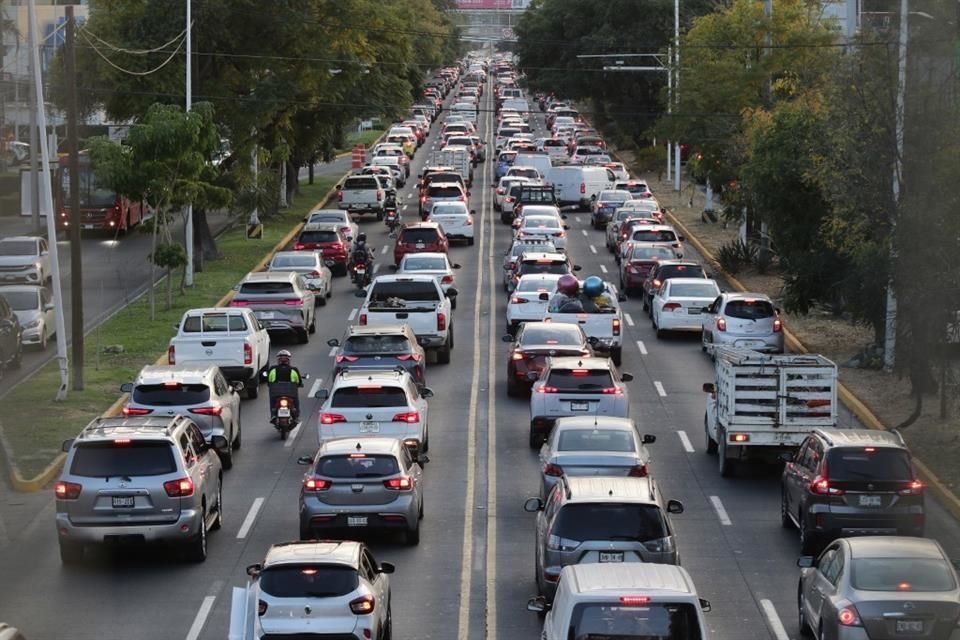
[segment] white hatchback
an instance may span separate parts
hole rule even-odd
[[[523,275],[518,281],[506,308],[506,332],[514,336],[522,322],[541,321],[546,313],[549,299],[556,291],[558,279],[563,276],[559,274],[542,274],[538,273]],[[546,295],[546,299],[542,299],[544,294]]]
[[[462,239],[469,245],[473,245],[475,237],[474,212],[468,209],[466,202],[456,201],[442,201],[434,203],[430,212],[429,221],[438,223],[449,240]]]
[[[559,217],[548,215],[524,215],[516,234],[517,239],[539,237],[549,240],[560,251],[565,251],[567,246],[567,236],[566,231],[567,227]]]
[[[721,292],[715,280],[700,278],[671,278],[664,281],[654,294],[651,305],[652,309],[652,322],[658,338],[662,338],[667,331],[681,331],[698,332],[702,331],[702,318],[703,308],[712,303]]]

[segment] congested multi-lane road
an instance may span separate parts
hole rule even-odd
[[[429,364],[431,461],[425,472],[425,511],[420,546],[408,547],[390,538],[369,540],[378,559],[398,566],[391,581],[395,639],[537,638],[541,621],[524,607],[534,592],[534,516],[522,510],[523,499],[538,492],[538,456],[528,447],[529,401],[505,395],[504,297],[500,263],[511,233],[492,211],[492,92],[488,88],[481,102],[480,135],[490,143],[488,161],[477,168],[470,201],[479,216],[475,246],[452,246],[451,257],[464,266],[457,273],[456,345],[450,365]],[[224,480],[225,521],[223,529],[210,535],[209,560],[195,566],[162,551],[91,552],[81,567],[63,568],[57,553],[52,494],[4,494],[0,512],[0,562],[5,580],[0,594],[0,619],[18,625],[28,638],[120,639],[225,638],[229,624],[231,588],[246,583],[245,566],[262,560],[269,545],[298,537],[297,499],[303,471],[296,459],[315,452],[318,402],[302,396],[308,416],[295,436],[282,443],[268,422],[266,397],[243,403],[244,446]],[[712,379],[712,367],[694,339],[657,340],[637,300],[624,303],[626,337],[622,370],[631,372],[631,414],[643,432],[657,435],[651,468],[666,497],[683,501],[686,512],[673,518],[682,563],[713,607],[707,619],[715,639],[796,638],[797,533],[780,528],[778,472],[757,467],[735,479],[720,479],[715,458],[704,455],[702,382]],[[355,320],[360,302],[345,279],[336,279],[334,297],[318,311],[318,330],[308,345],[274,342],[274,350],[291,349],[294,364],[313,377],[308,386],[327,386],[333,359],[325,339],[339,336]],[[615,280],[615,264],[604,248],[602,232],[591,230],[588,214],[569,212],[569,252],[583,269],[578,276],[599,275]],[[960,527],[934,504],[928,504],[928,534],[937,538],[954,558],[960,558]],[[378,270],[387,271],[393,243],[383,224],[366,218],[360,222],[376,251]],[[413,177],[438,147],[439,121],[413,161]],[[402,215],[407,223],[418,218],[414,180],[400,194]],[[543,118],[535,116],[535,132],[543,132]]]

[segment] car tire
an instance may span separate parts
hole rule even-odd
[[[223,525],[222,491],[222,477],[220,477],[220,484],[218,487],[216,513],[216,518],[209,529],[212,531],[216,531],[221,529]]]
[[[800,539],[800,545],[801,555],[816,555],[819,547],[819,541],[818,537],[807,529],[806,520],[799,511],[798,516]]]
[[[221,462],[223,469],[228,470],[233,469],[233,447],[232,442],[228,444],[228,448],[226,452],[217,452]]]
[[[425,512],[424,503],[422,495],[421,494],[421,498],[420,503],[418,509],[418,518],[419,520],[423,520],[425,516]]]
[[[302,541],[311,540],[315,538],[312,532],[309,528],[305,528],[301,525],[299,529],[299,539]]]
[[[237,422],[235,426],[235,432],[233,444],[233,449],[236,451],[241,449],[242,443],[242,423],[240,415],[239,410],[238,411]]]
[[[735,472],[736,461],[727,457],[727,441],[725,429],[721,428],[718,431],[718,470],[721,476],[725,478],[729,478],[733,476]]]
[[[381,634],[381,640],[392,640],[392,608],[390,604],[388,604],[387,614],[386,619],[383,630]]]
[[[707,454],[713,455],[717,454],[718,450],[718,445],[716,441],[710,436],[707,423],[707,417],[705,413],[704,422],[705,446],[705,450]]]
[[[206,522],[207,512],[205,504],[201,512],[200,532],[185,544],[185,554],[188,561],[194,563],[201,563],[205,561],[207,557],[207,533]]]
[[[451,353],[454,344],[452,325],[449,331],[446,345],[442,348],[436,351],[438,364],[449,364],[451,360]]]
[[[301,329],[297,331],[297,339],[300,344],[305,344],[309,342],[309,333],[307,329]]]
[[[451,298],[451,310],[455,310],[457,307],[457,298],[455,297],[453,298]]]
[[[651,312],[647,297],[645,293],[641,293],[642,305],[642,310],[648,313],[648,314]]]
[[[340,277],[344,277],[348,275],[348,270],[346,264],[342,265],[337,265],[333,270],[334,275]]]
[[[468,237],[466,242],[467,246],[474,246],[475,242],[475,238],[471,237]]]
[[[424,432],[424,439],[421,445],[421,452],[426,454],[429,450],[429,429],[426,425]]]
[[[420,541],[420,531],[419,520],[414,529],[405,532],[405,541],[408,546],[415,546],[419,545]]]
[[[46,351],[48,343],[48,339],[45,325],[41,330],[40,337],[41,335],[39,346],[39,351]]]
[[[22,343],[18,341],[16,346],[14,355],[9,364],[10,368],[19,369],[22,363],[23,349]]]
[[[517,382],[510,376],[508,376],[507,381],[507,395],[510,397],[522,397],[527,388]]]
[[[310,324],[308,328],[308,333],[310,334],[314,334],[316,330],[316,317],[314,312]]]
[[[803,607],[801,587],[798,585],[797,601],[798,619],[798,628],[800,636],[808,638],[812,636],[812,632],[807,622],[806,617],[803,611]]]
[[[616,347],[611,350],[610,355],[612,361],[615,365],[619,367],[622,363],[622,347]]]
[[[319,295],[315,297],[315,306],[325,306],[327,303],[327,297],[329,296],[323,295]]]
[[[82,562],[84,554],[84,548],[82,544],[60,540],[59,547],[61,562],[64,566],[75,566]]]
[[[543,441],[542,435],[536,433],[531,427],[529,435],[529,445],[531,449],[538,450],[541,448]]]
[[[289,431],[285,429],[281,428],[279,431],[280,440],[284,442],[287,438]]]
[[[248,399],[256,399],[258,396],[259,377],[255,375],[254,377],[248,380],[245,384],[244,390],[246,391],[246,395]]]
[[[793,529],[793,522],[789,515],[788,506],[786,496],[786,488],[781,486],[781,495],[780,512],[781,526],[785,529]]]

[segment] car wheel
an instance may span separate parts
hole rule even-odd
[[[535,450],[539,450],[542,445],[543,440],[540,434],[536,433],[531,427],[529,435],[529,444],[530,448]]]
[[[718,445],[716,441],[710,436],[707,423],[707,417],[705,413],[704,422],[705,444],[705,449],[707,453],[712,455],[717,454],[718,450]]]
[[[240,414],[238,408],[237,421],[235,428],[235,432],[233,444],[233,448],[235,451],[241,449],[242,441],[242,426]]]
[[[718,469],[721,477],[728,478],[734,476],[735,461],[727,457],[727,440],[725,430],[721,428],[718,431]]]
[[[48,338],[45,325],[41,329],[40,337],[41,335],[39,347],[40,351],[46,351],[48,343]]]
[[[22,363],[23,349],[22,344],[19,340],[15,348],[15,352],[13,357],[9,364],[11,368],[19,368]]]
[[[228,449],[224,452],[217,452],[220,458],[223,469],[227,470],[232,469],[233,465],[233,452],[232,443],[228,443]]]
[[[218,486],[216,513],[216,518],[209,529],[212,531],[216,531],[221,529],[223,525],[222,490],[222,476],[220,479],[220,486]]]
[[[616,366],[620,366],[622,363],[622,347],[617,347],[611,350],[611,360]]]
[[[453,310],[457,308],[457,298],[455,297],[453,298],[451,298],[451,309]]]
[[[507,383],[507,395],[510,397],[519,397],[523,396],[526,389],[525,387],[513,379],[513,377],[508,374]]]
[[[642,307],[643,311],[650,313],[650,308],[647,297],[644,292],[642,295],[641,293],[642,303]]]
[[[452,341],[452,337],[448,337],[447,344],[443,348],[436,350],[437,362],[439,364],[449,364],[451,359]]]
[[[781,504],[780,508],[781,526],[786,529],[790,529],[793,528],[793,522],[789,515],[786,490],[786,487],[782,487],[781,492]]]
[[[424,503],[422,495],[421,496],[421,497],[418,510],[418,517],[420,520],[424,519],[425,510],[424,507]]]
[[[327,296],[325,295],[317,295],[315,298],[315,306],[325,306],[327,303]]]
[[[348,270],[346,264],[342,265],[336,266],[334,270],[334,274],[339,277],[344,277],[348,275]]]
[[[84,551],[83,545],[72,542],[68,542],[61,540],[59,543],[60,558],[63,565],[68,566],[74,566],[82,562]]]
[[[308,329],[308,333],[310,334],[314,334],[316,330],[316,319],[315,314],[314,314],[311,319],[310,325],[309,325]]]
[[[332,284],[328,282],[327,292],[326,290],[325,298],[329,299],[330,298],[332,297]]]
[[[299,538],[301,541],[310,540],[314,539],[315,537],[309,528],[306,528],[301,525],[299,529]]]
[[[815,535],[808,530],[806,521],[802,513],[798,512],[798,516],[800,539],[801,555],[815,555],[818,549],[819,541]]]
[[[250,379],[245,383],[244,390],[246,391],[246,395],[248,399],[256,399],[258,396],[258,392],[259,380],[258,376],[254,375],[254,377]]]
[[[381,640],[392,640],[392,607],[388,604],[387,614],[383,629],[381,635]]]
[[[798,626],[799,632],[802,637],[811,637],[812,635],[811,630],[807,622],[803,607],[803,601],[801,587],[802,586],[798,585],[797,605],[798,611]]]
[[[474,246],[475,242],[475,238],[471,237],[467,238],[467,245],[470,246]]]
[[[307,329],[301,329],[297,331],[297,339],[300,344],[305,344],[309,342],[309,333]]]
[[[425,426],[424,434],[424,438],[421,447],[421,451],[426,454],[429,450],[429,431],[428,426]]]
[[[408,546],[415,546],[419,544],[420,540],[420,533],[419,520],[414,529],[408,530],[405,534],[405,541]]]
[[[200,530],[198,534],[186,544],[186,555],[189,562],[200,563],[205,561],[207,557],[207,529],[206,524],[207,512],[205,504],[201,511],[200,526]]]

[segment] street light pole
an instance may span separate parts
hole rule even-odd
[[[185,111],[190,112],[192,104],[192,39],[191,35],[192,9],[192,0],[186,0],[186,64]],[[188,287],[193,285],[194,265],[194,244],[193,211],[192,202],[187,205],[185,224],[185,240],[187,256],[187,262],[185,266],[184,283]]]
[[[680,70],[679,66],[680,60],[679,33],[680,18],[679,7],[679,0],[674,0],[674,58],[671,64],[675,70],[676,77],[673,84],[674,96],[679,98],[679,90]],[[674,191],[681,192],[681,162],[680,143],[675,141],[674,158]]]

